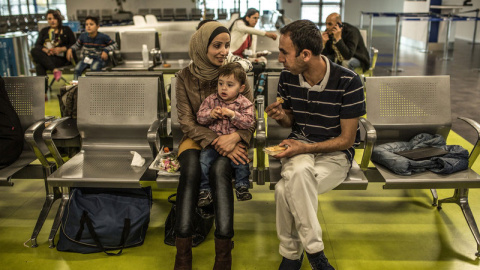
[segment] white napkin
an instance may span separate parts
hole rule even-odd
[[[130,151],[130,153],[134,155],[133,158],[131,165],[131,166],[138,167],[142,167],[145,163],[145,159],[139,154],[135,151]]]

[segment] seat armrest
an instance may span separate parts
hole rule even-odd
[[[57,165],[59,167],[64,164],[64,162],[59,152],[57,147],[55,145],[52,136],[53,132],[56,128],[58,126],[62,123],[71,118],[69,117],[65,117],[57,119],[56,119],[46,128],[45,129],[42,134],[42,137],[46,144],[50,152],[54,158]]]
[[[363,118],[359,118],[359,122],[365,130],[365,139],[364,137],[365,146],[364,151],[361,162],[360,167],[363,170],[367,170],[370,160],[373,149],[373,147],[375,143],[377,138],[376,131],[374,127],[367,119]]]
[[[471,119],[463,117],[459,117],[457,118],[464,121],[477,131],[477,139],[475,144],[470,154],[469,159],[469,168],[471,168],[476,160],[480,153],[480,124],[477,122]]]
[[[264,171],[266,167],[266,162],[265,153],[262,151],[266,144],[266,120],[264,117],[264,113],[265,99],[263,95],[258,95],[255,101],[257,110],[257,117],[256,130],[254,140],[254,146],[256,153],[256,170]],[[264,185],[266,180],[264,174],[260,174],[257,180],[257,184]]]
[[[371,51],[373,52],[373,56],[372,58],[370,70],[374,70],[376,65],[376,63],[378,56],[378,51],[379,53],[378,49],[377,49],[373,47],[371,47]]]
[[[48,168],[50,167],[48,162],[45,156],[40,149],[38,145],[36,139],[35,141],[36,134],[39,134],[44,130],[45,126],[45,119],[37,121],[33,124],[25,131],[25,136],[24,134],[25,139],[29,144],[32,148],[36,156],[39,160],[44,168]]]
[[[265,141],[266,137],[266,118],[265,120],[264,115],[265,107],[264,109],[265,103],[265,99],[263,95],[258,95],[255,101],[258,115],[257,120],[256,133],[256,137],[257,141],[259,139]]]
[[[168,132],[166,131],[167,125],[167,119],[165,116],[164,118],[155,120],[151,125],[147,133],[147,140],[150,146],[153,157],[154,158],[158,155],[160,148],[160,135],[164,136]]]
[[[117,66],[123,62],[122,60],[121,54],[119,50],[115,50],[113,51],[109,51],[108,55],[113,67]]]

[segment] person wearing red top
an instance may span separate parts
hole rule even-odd
[[[263,53],[256,53],[256,35],[266,36],[276,41],[277,35],[275,32],[267,32],[263,30],[255,29],[255,27],[259,19],[259,11],[254,8],[249,8],[244,17],[242,17],[233,22],[230,28],[231,36],[231,50],[233,54],[242,57],[244,57],[245,50],[250,50],[255,54],[251,57],[260,57],[264,55]]]
[[[236,63],[230,63],[223,66],[219,69],[218,92],[210,95],[202,103],[197,114],[197,122],[202,125],[206,125],[219,136],[233,133],[240,129],[249,129],[255,123],[254,107],[252,102],[241,94],[245,88],[246,74],[242,67]],[[201,178],[198,206],[202,207],[208,205],[213,201],[209,184],[209,171],[211,166],[220,155],[213,147],[206,147],[200,152]],[[231,164],[235,171],[235,185],[237,200],[242,201],[253,199],[249,191],[249,178],[250,172],[248,164],[235,163],[231,160]]]

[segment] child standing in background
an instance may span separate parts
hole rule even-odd
[[[85,20],[85,28],[86,32],[82,33],[74,45],[70,47],[67,52],[67,60],[71,61],[73,57],[73,51],[80,50],[83,46],[82,59],[77,64],[74,71],[74,80],[77,80],[85,69],[90,66],[92,71],[101,71],[104,66],[105,66],[108,59],[108,52],[118,48],[117,44],[109,36],[102,33],[98,32],[99,24],[98,18],[89,16]]]

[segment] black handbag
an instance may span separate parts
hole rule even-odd
[[[206,237],[209,233],[213,225],[214,221],[213,209],[213,205],[208,206],[200,208],[196,207],[195,213],[193,219],[195,229],[192,238],[192,246],[195,247],[202,243]],[[175,246],[175,242],[176,236],[174,231],[176,218],[176,201],[172,199],[177,195],[173,194],[168,197],[168,200],[172,205],[171,209],[169,213],[165,222],[165,236],[164,243],[171,246]]]
[[[68,203],[62,218],[61,230],[59,240],[57,244],[57,250],[62,251],[76,252],[84,254],[98,252],[104,252],[108,255],[120,255],[124,248],[143,245],[150,219],[150,210],[152,203],[151,187],[147,188],[133,189],[74,188],[72,192]],[[116,253],[106,252],[111,250],[120,250]]]

